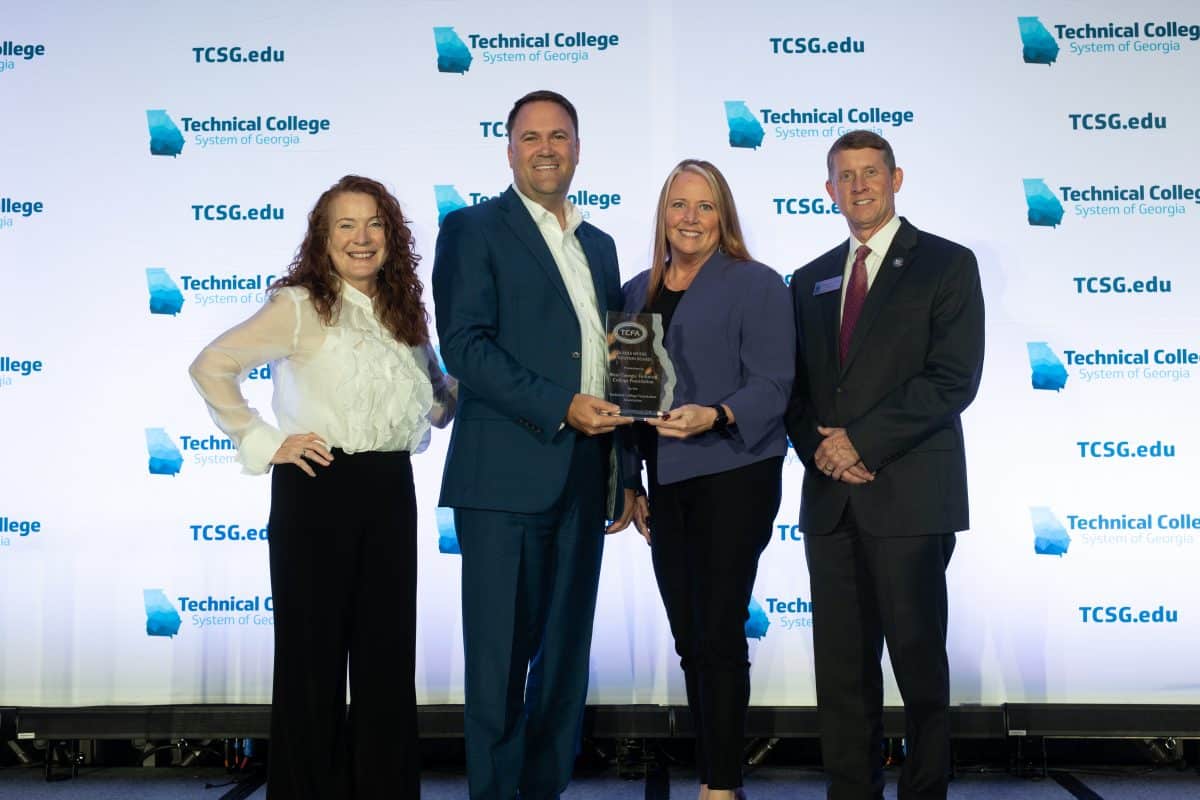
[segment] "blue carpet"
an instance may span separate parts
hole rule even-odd
[[[0,769],[0,800],[219,800],[232,789],[224,770],[217,768],[83,768],[77,778],[45,783],[39,769],[13,767]],[[1034,780],[998,773],[960,775],[951,787],[950,800],[1136,800],[1200,800],[1200,777],[1193,769],[1185,772],[1163,769],[1141,774],[1091,771],[1057,771],[1047,780]],[[561,800],[695,800],[698,786],[694,777],[683,770],[674,770],[669,780],[624,781],[612,775],[577,778]],[[745,784],[750,800],[824,800],[823,776],[814,770],[768,767],[753,771]],[[467,797],[465,779],[461,773],[427,771],[423,777],[422,800],[463,800]],[[895,800],[895,773],[888,773],[887,800]],[[261,787],[247,796],[252,800],[265,800],[265,788]],[[1055,781],[1055,775],[1067,776],[1065,781]]]

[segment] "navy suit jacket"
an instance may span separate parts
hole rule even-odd
[[[795,332],[792,309],[782,277],[771,268],[754,261],[739,261],[717,251],[705,263],[681,299],[663,340],[677,377],[673,407],[691,403],[706,405],[726,403],[734,413],[736,422],[725,435],[709,434],[680,439],[658,437],[657,481],[663,485],[745,466],[787,452],[782,418],[792,388]],[[648,270],[633,278],[624,288],[625,311],[640,312],[645,306],[650,274]]]
[[[839,365],[840,290],[818,292],[818,284],[842,275],[850,249],[848,240],[794,273],[791,285],[798,337],[796,377],[786,419],[788,433],[805,468],[799,528],[806,533],[826,534],[836,526],[849,503],[860,528],[877,535],[908,535],[955,532],[969,527],[965,454],[960,414],[974,398],[980,382],[984,350],[984,305],[976,257],[968,248],[919,230],[902,218],[902,223],[868,293],[844,363]],[[814,466],[813,456],[822,439],[816,426],[844,427],[867,468],[877,473],[875,481],[858,487],[831,479]]]
[[[458,410],[446,460],[440,503],[445,506],[529,513],[547,511],[563,493],[577,433],[562,424],[573,396],[580,391],[581,337],[579,322],[558,268],[529,211],[511,187],[499,197],[446,215],[438,235],[433,273],[433,292],[441,351],[449,373],[459,380]],[[575,232],[589,263],[602,323],[607,310],[621,308],[620,280],[615,246],[611,237],[584,221]],[[605,492],[606,487],[576,487],[577,491]],[[609,513],[620,514],[621,493],[616,491],[617,507]]]

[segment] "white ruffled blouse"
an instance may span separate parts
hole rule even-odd
[[[455,380],[443,374],[431,345],[409,346],[397,341],[377,320],[369,297],[343,282],[340,305],[330,326],[323,323],[304,288],[284,287],[254,316],[218,337],[199,354],[188,371],[218,427],[234,441],[245,472],[260,475],[269,469],[270,461],[287,435],[315,432],[328,445],[352,453],[370,451],[422,451],[428,443],[430,423],[443,428],[453,415],[457,390]],[[250,370],[270,361],[274,386],[272,405],[279,427],[271,426],[247,402],[239,386]]]

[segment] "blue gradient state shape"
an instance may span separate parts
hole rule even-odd
[[[1036,390],[1062,391],[1068,379],[1068,373],[1061,361],[1046,342],[1027,342],[1027,348],[1031,370],[1031,380],[1032,388]]]
[[[146,633],[150,636],[161,636],[172,637],[177,634],[181,625],[181,617],[165,595],[164,591],[160,589],[144,589],[143,594],[146,616]]]
[[[725,108],[729,132],[728,137],[730,146],[737,148],[748,148],[757,149],[761,144],[764,137],[764,132],[762,127],[746,105],[744,101],[725,101]]]
[[[1060,48],[1053,36],[1040,21],[1038,17],[1018,17],[1017,19],[1023,48],[1022,55],[1025,63],[1042,64],[1050,65],[1056,61]]]
[[[438,532],[438,548],[440,553],[447,554],[462,555],[458,542],[454,520],[454,513],[452,508],[444,507],[436,507],[435,514]]]
[[[146,275],[149,294],[149,309],[152,314],[169,315],[178,315],[185,300],[178,287],[164,268],[146,268]]]
[[[438,213],[438,226],[442,224],[446,215],[458,209],[466,207],[467,204],[453,185],[435,185],[434,190]]]
[[[748,617],[744,627],[746,637],[750,639],[761,639],[765,637],[770,623],[765,611],[757,599],[752,596],[748,608]]]
[[[1045,226],[1054,227],[1061,223],[1064,212],[1062,205],[1042,179],[1023,179],[1023,183],[1027,206],[1027,221],[1032,226]]]
[[[1071,539],[1065,528],[1049,508],[1045,507],[1031,507],[1030,512],[1035,536],[1034,547],[1035,553],[1039,555],[1048,555],[1061,556],[1067,553]]]
[[[182,151],[184,144],[184,137],[176,125],[164,109],[156,109],[146,111],[147,121],[150,137],[150,151],[152,155],[177,157]]]
[[[468,48],[452,27],[434,27],[433,29],[437,51],[437,68],[439,72],[465,74],[469,69],[473,58]]]
[[[182,455],[163,428],[145,428],[146,443],[149,456],[148,466],[151,475],[174,475],[180,472],[183,461]]]

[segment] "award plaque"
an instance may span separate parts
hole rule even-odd
[[[672,362],[663,345],[662,316],[656,313],[635,313],[608,311],[606,320],[608,349],[608,400],[620,406],[622,416],[637,418],[660,417],[672,407],[676,377]]]

